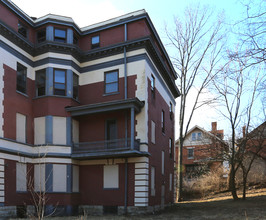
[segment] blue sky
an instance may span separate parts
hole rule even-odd
[[[183,14],[184,8],[190,4],[198,4],[199,1],[189,0],[112,0],[53,0],[47,0],[43,1],[39,0],[13,0],[14,3],[30,16],[36,17],[40,17],[50,13],[65,16],[72,17],[78,26],[82,27],[99,22],[137,10],[144,9],[147,11],[155,27],[163,42],[165,37],[164,30],[165,24],[169,25],[173,24],[174,17]],[[225,18],[228,23],[234,23],[234,21],[239,20],[243,15],[243,5],[241,5],[241,1],[231,0],[225,0],[221,1],[213,0],[201,0],[200,4],[209,6],[218,12],[224,11]],[[220,123],[221,120],[213,109],[204,109],[204,108],[195,115],[190,127],[192,127],[196,124],[208,130],[212,129],[210,126],[212,121],[218,121],[218,129],[223,129],[224,124]],[[176,100],[178,104],[180,100]],[[208,115],[204,114],[208,111]]]

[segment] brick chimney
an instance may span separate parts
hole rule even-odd
[[[217,130],[217,122],[213,122],[211,123],[212,127],[211,133],[212,132],[214,134],[216,134]]]

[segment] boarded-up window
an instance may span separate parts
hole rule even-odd
[[[21,163],[17,162],[16,165],[16,190],[19,191],[27,191],[27,164],[23,163]]]
[[[73,166],[73,174],[72,179],[73,177],[72,182],[73,182],[72,189],[73,192],[79,192],[79,167],[77,166]]]
[[[118,165],[105,165],[104,168],[104,188],[119,188],[119,169]]]
[[[155,196],[155,167],[152,166],[151,169],[151,196]]]
[[[53,191],[56,192],[66,192],[67,188],[67,166],[63,164],[54,164],[53,167]]]
[[[34,187],[35,191],[45,191],[45,181],[46,183],[45,178],[46,180],[45,175],[45,164],[37,164],[35,165],[34,166]]]
[[[153,121],[151,121],[151,141],[154,145],[155,143],[155,133],[156,135],[155,126],[155,122]]]
[[[34,119],[34,144],[36,145],[45,144],[45,117],[39,117]]]
[[[73,143],[79,143],[79,122],[76,120],[72,120],[72,131]]]
[[[53,144],[57,144],[66,145],[66,118],[64,117],[53,117]]]
[[[172,191],[172,173],[170,173],[169,176],[169,191]]]
[[[16,140],[20,142],[26,143],[26,116],[19,113],[16,113]]]

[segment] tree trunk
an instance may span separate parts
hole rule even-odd
[[[179,140],[178,157],[178,192],[177,201],[179,202],[183,200],[183,170],[182,160],[183,158],[182,159],[183,151],[183,137],[180,137]]]
[[[235,175],[235,171],[233,167],[231,166],[229,174],[229,190],[230,190],[234,200],[238,200],[238,198],[236,190]]]

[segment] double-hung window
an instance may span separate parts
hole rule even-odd
[[[202,133],[200,132],[193,132],[192,135],[192,141],[200,141],[202,138]]]
[[[26,88],[27,82],[26,84],[27,78],[27,68],[24,66],[18,63],[17,64],[17,81],[16,90],[22,93],[26,94]]]
[[[46,41],[46,29],[43,29],[37,32],[37,42],[40,43]]]
[[[119,76],[118,71],[119,70],[113,70],[115,71],[106,72],[105,75],[105,94],[115,93],[118,92],[118,77],[119,79],[118,74]]]
[[[36,72],[36,96],[41,96],[45,95],[46,79],[46,71],[47,70],[43,69]]]
[[[66,30],[58,29],[55,28],[54,31],[54,41],[65,43],[66,41]]]
[[[65,96],[66,94],[66,71],[64,70],[58,69],[54,69],[54,95],[58,95]]]
[[[161,122],[162,132],[165,133],[165,114],[163,110],[162,109],[161,116]]]
[[[24,37],[25,38],[27,38],[28,34],[28,30],[23,24],[19,22],[18,25],[18,33]]]
[[[78,92],[79,80],[79,76],[77,74],[73,73],[73,97],[74,99],[78,99]]]

